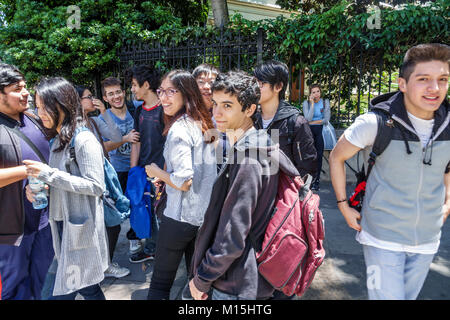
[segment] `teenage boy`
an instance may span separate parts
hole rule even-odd
[[[120,80],[113,77],[109,77],[102,81],[102,90],[103,98],[112,107],[106,111],[116,123],[122,134],[122,141],[116,143],[106,139],[104,144],[106,149],[109,153],[111,163],[117,172],[122,189],[125,191],[127,182],[128,174],[130,167],[130,160],[132,144],[139,142],[139,134],[134,128],[134,119],[126,107],[125,98],[125,91],[122,89]]]
[[[205,63],[199,65],[193,70],[192,74],[196,81],[200,90],[204,102],[206,106],[212,115],[213,106],[212,99],[212,93],[211,89],[214,82],[219,72],[219,70],[214,66],[210,64]]]
[[[13,66],[5,64],[0,64],[0,201],[1,205],[0,214],[0,300],[24,300],[41,299],[41,292],[46,274],[54,256],[50,227],[48,223],[48,208],[36,210],[25,196],[25,187],[28,182],[25,166],[21,163],[23,159],[42,161],[40,155],[48,162],[49,152],[49,143],[41,121],[37,121],[31,113],[26,112],[28,106],[27,101],[29,96],[23,74]],[[27,142],[13,130],[19,131],[32,142]]]
[[[312,133],[307,121],[300,113],[299,109],[292,106],[284,100],[289,78],[289,72],[286,64],[275,60],[271,60],[258,65],[255,69],[253,74],[257,79],[260,86],[261,96],[259,103],[261,108],[256,117],[255,126],[258,129],[265,129],[272,138],[276,139],[273,133],[277,131],[277,137],[279,140],[280,148],[289,158],[294,164],[302,177],[307,174],[315,176],[317,169],[317,154]]]
[[[165,138],[162,134],[164,126],[163,113],[156,91],[159,88],[161,75],[157,70],[145,65],[141,65],[132,68],[129,73],[131,80],[131,90],[137,100],[144,102],[136,110],[134,117],[134,129],[140,134],[140,138],[139,142],[133,143],[131,147],[130,162],[130,167],[140,166],[144,168],[146,164],[156,163],[160,168],[164,167],[163,147],[164,149]],[[129,261],[132,263],[140,263],[154,258],[156,247],[156,242],[158,230],[158,222],[155,214],[152,214],[152,219],[151,224],[152,228],[151,233],[151,238],[146,239],[145,248],[140,250],[138,245],[134,252],[130,257]],[[139,244],[139,240],[132,229],[127,234],[128,239],[133,241]]]
[[[219,131],[226,132],[231,147],[228,154],[228,160],[222,167],[214,184],[210,202],[203,223],[198,232],[193,260],[193,279],[189,282],[193,299],[206,299],[211,288],[212,290],[212,299],[269,299],[275,289],[258,274],[255,252],[249,237],[250,231],[257,240],[264,236],[268,209],[273,207],[278,184],[278,168],[282,167],[293,176],[299,174],[289,160],[279,149],[277,145],[273,145],[266,131],[254,129],[253,118],[260,95],[260,90],[256,79],[241,71],[219,74],[212,87],[213,97],[213,112]]]
[[[450,47],[442,44],[423,44],[411,48],[407,51],[400,69],[398,82],[400,91],[383,95],[372,100],[371,105],[373,111],[379,109],[388,112],[393,122],[387,121],[385,125],[390,125],[392,132],[392,139],[385,151],[378,157],[368,178],[361,214],[349,206],[346,200],[346,183],[344,161],[350,158],[363,148],[366,160],[377,135],[377,116],[372,112],[359,116],[353,125],[346,130],[330,155],[330,164],[331,176],[339,208],[349,226],[358,231],[356,240],[363,245],[364,256],[367,269],[367,285],[369,299],[416,299],[422,287],[434,256],[439,246],[442,226],[450,212],[450,106],[446,98],[448,90],[450,55]]]
[[[130,165],[131,145],[139,141],[139,133],[134,130],[134,120],[132,116],[128,111],[125,102],[125,92],[122,88],[120,79],[110,77],[103,80],[101,87],[103,98],[111,107],[105,111],[116,124],[120,131],[122,136],[122,142],[115,142],[105,139],[104,145],[109,154],[110,161],[117,173],[122,190],[125,192]],[[121,229],[121,224],[107,228],[110,258],[111,263]],[[106,277],[122,278],[130,273],[129,269],[121,267],[116,263],[111,264],[105,272]],[[104,121],[102,114],[98,117]]]

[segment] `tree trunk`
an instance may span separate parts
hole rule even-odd
[[[213,11],[214,21],[216,27],[221,28],[227,24],[229,20],[227,3],[226,0],[211,0],[212,7]]]

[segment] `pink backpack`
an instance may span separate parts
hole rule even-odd
[[[324,234],[324,220],[319,207],[320,199],[318,195],[313,193],[309,188],[312,179],[309,175],[305,184],[299,176],[292,178],[280,170],[279,177],[279,182],[274,211],[266,229],[261,251],[256,254],[259,273],[276,289],[288,296],[296,295],[301,297],[311,284],[317,269],[322,263],[325,256],[325,251],[323,246]]]

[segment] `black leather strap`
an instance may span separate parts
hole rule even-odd
[[[9,128],[6,126],[4,127],[11,131],[18,136],[29,145],[29,146],[35,153],[43,163],[48,164],[48,163],[44,156],[43,155],[33,142],[24,134],[16,127],[14,128]]]

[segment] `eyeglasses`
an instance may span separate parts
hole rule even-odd
[[[169,89],[164,90],[162,89],[157,89],[156,92],[157,96],[160,98],[164,95],[162,94],[166,94],[167,97],[171,97],[177,93],[178,91],[179,90],[169,88]]]
[[[81,97],[81,99],[86,99],[93,100],[94,96],[92,95],[87,95],[89,96]]]
[[[109,98],[112,98],[116,96],[120,96],[119,97],[123,95],[123,91],[122,90],[118,90],[114,92],[110,92],[105,95]]]

